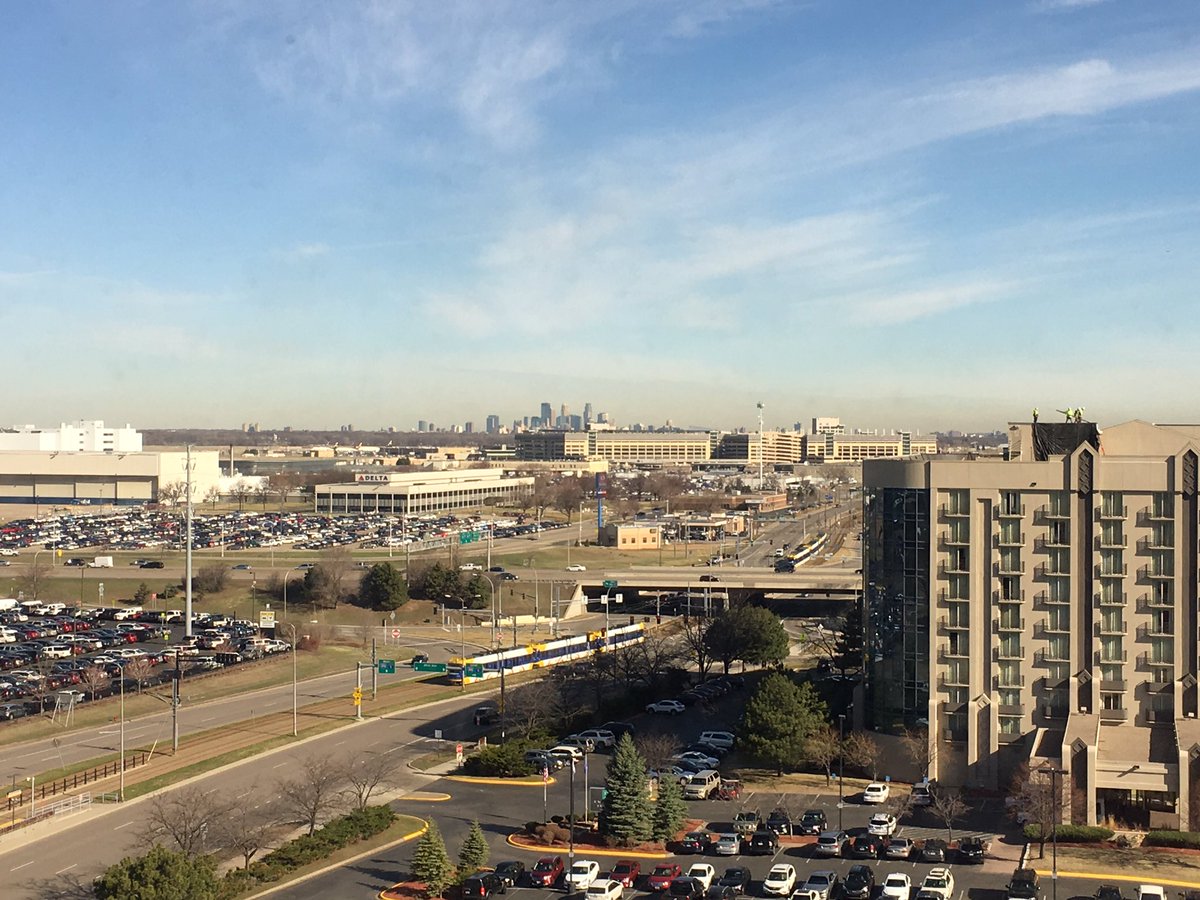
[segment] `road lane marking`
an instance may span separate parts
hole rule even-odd
[[[119,825],[115,826],[113,830],[119,830],[129,826],[133,824],[135,820],[131,820]]]
[[[10,871],[17,871],[17,870],[33,864],[35,860],[31,860],[18,866],[12,868]]]
[[[289,764],[290,761],[286,761],[275,765],[271,768],[276,769],[282,767]]]
[[[59,875],[64,873],[76,867],[78,863],[76,863],[59,870],[53,874]]]

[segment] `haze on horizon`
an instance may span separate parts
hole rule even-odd
[[[169,5],[118,0],[102,6],[64,2],[10,6],[0,12],[0,162],[0,327],[8,337],[5,424],[99,418],[140,427],[414,426],[533,415],[542,400],[611,411],[616,421],[756,427],[755,402],[765,402],[769,427],[835,414],[853,427],[991,430],[1040,408],[1084,405],[1098,422],[1196,420],[1182,386],[1195,367],[1200,195],[1194,149],[1200,145],[1200,21],[1185,0],[1033,0],[1002,4],[667,0],[308,3],[201,0]]]

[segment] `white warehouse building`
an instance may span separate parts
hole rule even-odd
[[[91,452],[140,453],[143,449],[142,435],[128,424],[121,428],[105,428],[102,420],[88,421],[81,420],[71,424],[62,423],[56,428],[39,428],[30,424],[9,430],[0,430],[0,451],[34,451],[64,453]]]
[[[533,477],[511,477],[486,469],[405,473],[357,474],[355,482],[317,485],[314,496],[315,512],[327,514],[375,512],[386,514],[407,515],[446,512],[480,507],[493,500],[508,502],[531,493],[534,485]]]

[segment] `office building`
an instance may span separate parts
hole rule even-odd
[[[917,455],[932,455],[938,452],[937,438],[914,438],[911,433],[902,431],[893,436],[841,435],[830,432],[809,437],[806,443],[806,459],[811,462],[838,463],[850,463],[870,459],[907,457]]]
[[[761,434],[743,432],[721,435],[715,456],[719,459],[744,461],[757,465],[760,457],[760,443],[762,459],[765,465],[801,463],[805,458],[806,436],[796,432],[766,431]]]
[[[542,427],[551,427],[553,424],[553,416],[552,405],[548,402],[542,402],[540,408],[540,423]]]
[[[814,435],[823,435],[827,434],[840,435],[844,435],[846,431],[845,425],[842,424],[840,418],[832,417],[813,417],[811,423],[811,433]]]
[[[864,573],[867,643],[866,718],[878,728],[928,725],[930,776],[948,784],[1001,790],[1018,764],[1062,769],[1069,799],[1064,815],[1091,825],[1110,817],[1150,827],[1200,828],[1200,753],[1197,580],[1198,576],[1200,425],[1157,426],[1134,420],[1101,432],[1092,424],[1010,424],[1008,458],[873,460],[864,463]]]
[[[531,477],[507,477],[493,470],[473,469],[446,471],[407,473],[359,473],[354,482],[316,485],[314,496],[314,512],[325,514],[360,513],[368,512],[399,515],[428,514],[478,508],[494,502],[510,502],[530,494],[535,480]]]
[[[596,459],[618,462],[653,464],[680,464],[706,460],[712,457],[712,438],[708,432],[648,432],[593,430],[589,431],[538,431],[516,435],[517,457],[523,460],[583,460]]]
[[[486,417],[486,423],[485,427],[488,434],[494,434],[499,433],[501,428],[499,415],[491,414]]]

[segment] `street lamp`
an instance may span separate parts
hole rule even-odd
[[[31,784],[30,811],[29,818],[34,819],[36,812],[35,802],[36,803],[35,793],[36,785],[36,775],[31,775],[26,778]]]
[[[839,728],[839,773],[838,777],[839,791],[838,814],[839,831],[843,830],[844,785],[844,730],[845,714],[838,714]]]
[[[120,768],[119,799],[122,803],[124,799],[125,779],[125,709],[124,705],[125,689],[125,677],[122,669],[119,680],[120,696]]]
[[[297,688],[297,635],[295,623],[286,623],[291,630],[292,640],[292,645],[291,649],[293,665],[292,691],[293,695],[293,737],[298,736],[298,711]],[[286,577],[285,579],[285,592],[286,590]]]
[[[1057,860],[1057,830],[1061,821],[1061,793],[1058,778],[1063,775],[1068,774],[1066,770],[1058,767],[1042,766],[1038,771],[1050,775],[1053,795],[1052,851],[1052,900],[1057,900],[1057,881],[1058,877]]]
[[[288,579],[294,572],[293,570],[289,570],[284,573],[282,592],[283,594],[283,615],[286,620],[287,617],[287,585]]]

